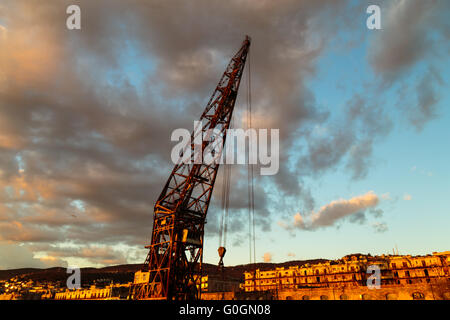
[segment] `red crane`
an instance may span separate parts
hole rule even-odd
[[[200,299],[200,291],[197,287],[201,281],[204,234],[204,227],[214,185],[219,167],[219,162],[204,163],[197,158],[199,149],[194,144],[195,136],[199,133],[208,138],[202,139],[201,148],[201,156],[207,148],[213,148],[214,144],[220,143],[222,151],[226,138],[226,132],[230,125],[239,87],[251,41],[247,35],[241,47],[232,58],[213,93],[200,119],[201,128],[193,132],[191,136],[191,154],[190,161],[179,161],[175,166],[162,191],[154,207],[153,231],[150,245],[146,246],[149,250],[142,272],[148,272],[148,279],[139,284],[135,284],[132,289],[132,297],[136,299],[156,299],[177,300]]]

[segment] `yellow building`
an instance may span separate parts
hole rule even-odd
[[[368,255],[355,255],[347,256],[339,260],[311,265],[307,264],[300,266],[292,266],[288,268],[276,268],[272,270],[262,271],[258,270],[244,272],[244,282],[240,288],[246,292],[263,291],[273,291],[290,289],[336,287],[349,287],[366,286],[367,279],[372,273],[366,273],[369,266],[376,265],[381,269],[381,284],[386,285],[422,283],[430,283],[446,279],[450,281],[449,267],[450,263],[450,251],[423,256],[397,256],[385,255],[372,257]]]
[[[55,300],[82,300],[86,299],[99,300],[104,300],[119,299],[124,296],[123,292],[126,292],[125,299],[129,289],[130,283],[126,284],[116,284],[107,286],[104,288],[97,288],[94,284],[88,289],[83,289],[71,290],[67,289],[63,292],[59,292],[55,293]]]
[[[231,279],[227,279],[229,278],[224,279],[219,275],[206,275],[201,278],[201,293],[208,292],[232,292],[238,290],[240,285],[239,280]]]

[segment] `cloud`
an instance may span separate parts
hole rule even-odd
[[[441,73],[441,64],[446,62],[450,46],[448,40],[449,36],[448,19],[446,13],[450,8],[450,2],[443,0],[426,1],[414,0],[397,0],[388,2],[383,11],[384,18],[383,27],[383,32],[379,32],[372,38],[369,49],[369,61],[374,71],[381,80],[378,90],[386,90],[390,87],[398,86],[397,100],[401,112],[408,115],[405,119],[418,131],[422,130],[427,123],[437,117],[441,98],[437,88],[445,86]]]
[[[372,224],[373,229],[374,227],[375,232],[379,233],[383,233],[387,231],[388,229],[388,227],[386,223],[382,223],[376,222]]]
[[[413,172],[421,175],[425,175],[429,177],[433,176],[433,172],[429,171],[424,169],[418,168],[415,166],[411,168],[411,172]]]
[[[415,107],[412,111],[409,116],[410,121],[415,127],[419,131],[421,131],[426,123],[433,119],[437,118],[437,110],[439,98],[436,88],[438,85],[443,86],[444,83],[440,75],[437,71],[430,67],[419,82],[418,82],[416,86],[417,98],[417,103]]]
[[[391,197],[390,193],[383,193],[385,194],[381,194],[381,199],[386,200],[390,200],[391,198]]]
[[[377,104],[375,99],[371,100],[367,99],[358,94],[354,94],[346,103],[343,118],[327,124],[327,135],[316,135],[306,132],[307,139],[305,151],[297,161],[297,167],[299,172],[303,175],[308,175],[315,176],[320,175],[337,166],[344,162],[346,169],[350,172],[352,179],[358,180],[366,177],[369,170],[373,165],[371,159],[374,143],[387,136],[393,127],[393,123],[386,111]]]
[[[321,35],[307,23],[319,13],[324,22],[345,7],[331,0],[319,3],[286,1],[281,4],[203,1],[202,9],[193,14],[191,6],[182,1],[160,3],[150,2],[135,2],[131,5],[118,1],[79,1],[82,17],[82,32],[73,32],[65,28],[66,8],[71,2],[45,3],[38,1],[7,1],[2,10],[1,48],[8,48],[0,51],[0,215],[1,239],[30,245],[43,244],[42,257],[55,251],[55,245],[63,245],[59,256],[66,259],[83,257],[87,263],[108,263],[125,261],[119,253],[110,258],[97,251],[103,258],[95,260],[88,253],[93,250],[90,245],[101,247],[120,244],[140,248],[149,242],[153,205],[171,171],[169,136],[173,128],[192,128],[192,119],[197,119],[230,58],[238,48],[246,33],[253,37],[251,63],[258,69],[253,80],[253,89],[264,94],[254,97],[255,116],[266,114],[276,106],[281,112],[273,113],[270,126],[283,129],[282,138],[286,147],[296,138],[294,130],[304,123],[321,119],[314,106],[314,98],[305,84],[306,79],[314,73],[316,59],[324,48],[324,43],[332,36],[332,28],[323,28]],[[256,226],[262,230],[269,230],[271,226],[266,191],[256,183]],[[284,169],[274,182],[285,192],[305,194],[304,198],[312,201],[307,188],[300,185],[290,172]],[[237,212],[246,208],[245,176],[238,173],[230,208]],[[242,232],[244,214],[231,215],[229,232]],[[217,234],[217,229],[208,224],[209,235]],[[210,210],[210,221],[218,220],[216,214]],[[67,244],[75,246],[78,250],[68,250]],[[83,203],[82,210],[72,203]]]
[[[80,247],[76,245],[62,245],[40,243],[42,244],[38,244],[30,245],[29,248],[40,255],[44,255],[43,259],[47,259],[61,261],[66,261],[70,258],[75,258],[78,262],[83,261],[87,262],[91,266],[117,265],[129,263],[129,261],[137,262],[141,262],[139,258],[137,261],[135,256],[136,251],[129,247],[125,252],[116,248],[115,246],[90,244]]]
[[[1,40],[5,40],[7,36],[7,30],[4,26],[0,24],[0,38]]]
[[[405,193],[403,197],[404,200],[408,201],[412,200],[412,196],[408,194]]]
[[[349,218],[351,222],[363,223],[365,220],[364,211],[368,209],[375,208],[379,203],[379,197],[372,191],[368,191],[366,194],[348,199],[341,199],[333,201],[328,204],[323,206],[317,211],[311,212],[306,218],[300,213],[296,213],[294,216],[294,221],[292,225],[281,223],[281,225],[288,229],[296,228],[306,230],[314,230],[318,228],[333,226],[334,225],[345,218]]]
[[[372,208],[367,211],[375,217],[378,218],[382,217],[382,216],[384,212],[383,210],[378,208],[379,209]]]
[[[266,262],[272,262],[273,254],[269,252],[265,252],[267,253],[264,253],[263,257],[263,261]]]
[[[66,262],[55,257],[49,256],[36,257],[32,250],[28,247],[23,245],[18,245],[12,241],[0,241],[0,270],[22,268],[46,268],[58,266],[67,266]]]
[[[1,7],[0,49],[0,239],[31,248],[42,244],[39,252],[42,257],[81,258],[90,263],[117,263],[131,259],[125,249],[117,249],[111,257],[98,248],[141,248],[150,240],[153,206],[172,168],[170,134],[174,128],[192,128],[192,120],[198,119],[224,68],[247,33],[253,38],[251,50],[252,82],[254,121],[257,128],[280,128],[280,163],[284,163],[276,177],[255,177],[255,222],[259,230],[268,231],[281,209],[299,205],[306,213],[315,209],[314,187],[307,183],[309,177],[328,173],[342,164],[353,179],[364,179],[375,164],[371,159],[375,143],[390,132],[392,120],[379,101],[354,92],[346,102],[343,119],[336,120],[320,108],[308,82],[316,73],[317,62],[326,52],[340,29],[354,30],[356,14],[364,5],[351,6],[348,2],[331,0],[317,1],[199,1],[196,12],[184,1],[152,1],[127,3],[119,0],[77,1],[82,13],[82,30],[78,32],[65,29],[66,9],[70,1],[55,2],[4,0]],[[372,67],[383,76],[392,71],[406,70],[431,54],[425,44],[432,40],[422,32],[431,25],[443,31],[442,17],[429,19],[439,11],[413,0],[414,5],[425,8],[425,13],[415,15],[417,26],[398,26],[409,32],[399,32],[399,39],[406,38],[401,51],[408,55],[404,60],[390,57],[398,47],[387,32],[373,41],[373,47],[381,46],[386,52],[376,51],[371,58]],[[433,119],[438,113],[440,79],[432,66],[421,80],[425,90],[417,92],[416,112],[409,113],[416,127],[422,127],[421,119]],[[247,201],[246,176],[244,169],[233,172],[229,230],[237,240],[245,230]],[[220,180],[219,176],[208,216],[207,237],[218,235]],[[235,125],[245,112],[241,109],[246,90],[242,83],[235,113]],[[306,227],[313,222],[298,214],[295,224]],[[364,217],[356,212],[351,215],[356,223],[364,221]],[[392,16],[404,17],[403,11],[393,8]],[[328,223],[324,214],[312,225]],[[409,53],[404,50],[414,47],[421,49],[416,53]],[[90,252],[99,254],[96,260]]]
[[[383,32],[379,32],[378,35],[371,44],[370,53],[370,61],[375,71],[383,75],[383,77],[393,80],[406,70],[428,55],[433,52],[433,45],[432,30],[441,33],[445,32],[445,25],[440,23],[445,16],[440,10],[448,10],[448,1],[398,0],[394,1],[389,1],[389,5],[383,11],[384,15],[382,24]]]

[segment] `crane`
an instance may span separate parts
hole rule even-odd
[[[183,300],[200,299],[200,291],[197,287],[201,281],[204,235],[204,229],[207,213],[220,163],[215,161],[208,163],[198,160],[194,142],[195,136],[200,133],[207,137],[201,143],[201,153],[219,141],[222,151],[226,140],[226,132],[230,125],[240,83],[251,42],[250,36],[246,36],[241,47],[228,64],[204,111],[200,117],[198,130],[194,130],[191,136],[191,144],[186,147],[192,150],[190,161],[182,161],[182,155],[173,169],[154,207],[153,225],[151,243],[147,247],[149,251],[142,269],[146,274],[145,280],[132,286],[131,296],[135,299]]]

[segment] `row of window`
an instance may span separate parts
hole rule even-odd
[[[81,299],[86,298],[90,295],[86,293],[87,294],[75,294],[77,295],[72,294],[68,294],[56,295],[56,299],[63,299],[61,300],[68,299]],[[109,296],[109,292],[104,292],[106,293],[91,294],[90,297],[91,298],[105,298]]]
[[[409,263],[416,267],[421,265],[423,267],[429,267],[434,265],[439,266],[441,265],[437,259],[436,261],[432,260],[427,261],[425,260],[413,260]],[[293,272],[296,273],[296,271],[288,270],[284,271],[278,271],[278,275],[276,271],[261,272],[259,277],[272,276],[281,276],[292,275]],[[398,268],[406,268],[410,267],[406,261],[396,262],[391,263],[391,268],[395,269]],[[330,271],[330,269],[315,269],[312,274],[324,274]],[[330,272],[333,273],[341,271],[345,271],[346,268],[343,266],[339,267],[332,267]],[[349,271],[352,272],[361,270],[359,266],[350,266]],[[305,275],[311,274],[308,270],[298,270],[298,272],[302,273]],[[246,278],[252,278],[252,273],[246,273]]]
[[[295,275],[298,273],[296,271],[292,272],[293,271],[285,271],[281,272],[277,273],[279,274],[275,274],[275,272],[260,272],[259,275],[261,277],[265,277],[286,276],[290,276]],[[312,273],[307,270],[298,270],[299,274],[307,275],[316,274],[316,275],[321,274],[325,274],[330,271],[326,269],[315,269]],[[345,267],[341,267],[339,271],[339,268],[334,268],[332,269],[332,273],[334,273],[342,271],[346,271]],[[349,272],[353,272],[358,271],[361,269],[358,267],[351,266],[348,270]],[[250,273],[246,273],[246,278],[251,278],[254,276]]]
[[[428,262],[425,260],[421,260],[417,261],[418,260],[412,260],[411,262],[410,260],[410,265],[405,261],[400,262],[396,263],[391,263],[391,267],[394,268],[399,268],[403,267],[404,268],[413,267],[417,267],[441,266],[440,260],[434,260],[436,261],[430,260]]]
[[[256,282],[260,284],[274,284],[279,283],[288,284],[292,282],[293,283],[302,283],[323,282],[336,282],[350,280],[356,281],[357,280],[355,275],[351,276],[353,277],[347,277],[343,276],[339,279],[335,276],[331,279],[326,277],[321,279],[321,277],[310,278],[306,279],[307,278],[291,279],[279,279],[277,282],[277,279],[257,279]],[[248,285],[249,285],[253,283],[253,281],[248,281],[244,282]],[[314,280],[316,281],[311,281]]]

